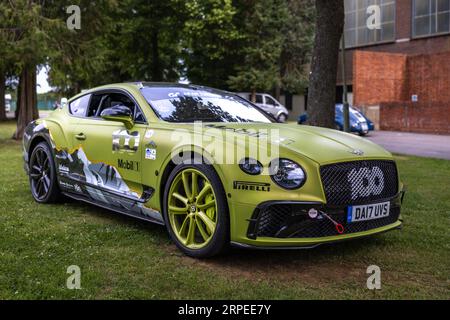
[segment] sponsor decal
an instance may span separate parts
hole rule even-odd
[[[228,127],[224,125],[219,125],[209,124],[204,126],[206,127],[224,130],[240,134],[243,134],[249,136],[255,137],[257,138],[268,137],[268,133],[266,132],[260,132],[253,130],[249,130],[245,128],[234,128]]]
[[[156,144],[153,140],[149,142],[146,146],[146,148],[156,148],[157,146]]]
[[[354,200],[361,197],[367,197],[373,195],[380,195],[384,188],[384,175],[382,171],[378,166],[375,166],[371,168],[366,167],[358,169],[352,169],[348,174],[347,178],[351,186],[352,199]]]
[[[123,169],[135,171],[139,172],[140,170],[140,163],[137,161],[128,160],[118,159],[118,167]]]
[[[71,184],[64,181],[60,181],[60,186],[67,189],[72,190],[74,189],[74,186]]]
[[[134,153],[138,150],[140,139],[140,135],[138,131],[132,132],[127,131],[129,130],[118,130],[112,133],[112,148],[113,152],[130,152]]]
[[[179,98],[183,96],[184,97],[198,97],[211,96],[215,96],[214,94],[204,91],[197,91],[193,92],[189,91],[177,91],[175,92],[169,92],[168,95],[169,98]]]
[[[58,168],[61,174],[66,174],[67,176],[70,172],[70,169],[68,167],[61,164],[60,164]]]
[[[272,186],[268,183],[247,182],[245,181],[234,181],[233,184],[233,188],[236,190],[256,191],[261,192],[270,192],[270,187]]]
[[[146,148],[145,151],[145,159],[154,160],[156,160],[156,149],[152,148]]]
[[[83,192],[82,191],[81,187],[77,184],[74,185],[74,190],[79,193]]]
[[[154,134],[154,130],[150,129],[146,131],[145,136],[146,139],[150,139]]]

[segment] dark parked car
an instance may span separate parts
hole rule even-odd
[[[363,136],[374,130],[374,123],[364,115],[364,114],[353,107],[349,107],[350,128],[351,132],[357,132],[359,135]],[[335,121],[336,129],[343,131],[344,125],[343,104],[336,104],[335,111]],[[302,124],[306,122],[308,117],[306,113],[303,114],[298,117],[298,124]]]

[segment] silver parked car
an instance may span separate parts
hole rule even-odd
[[[286,122],[288,118],[288,110],[279,102],[275,98],[268,94],[264,93],[256,93],[255,104],[260,107],[266,112],[271,114],[280,122]],[[250,101],[251,101],[251,93],[243,92],[238,93],[238,95]]]

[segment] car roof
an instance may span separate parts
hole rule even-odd
[[[200,89],[224,94],[225,93],[230,94],[232,93],[227,91],[204,86],[191,84],[187,84],[171,82],[155,82],[139,81],[134,82],[114,83],[96,87],[86,90],[69,99],[73,100],[81,96],[97,91],[101,90],[114,89],[124,89],[130,91],[147,87],[148,88],[181,88],[185,89],[198,90]]]

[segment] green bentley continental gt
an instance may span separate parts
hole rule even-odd
[[[106,85],[86,91],[74,97],[47,117],[30,123],[26,129],[23,143],[25,166],[33,198],[40,203],[56,202],[66,196],[144,220],[165,225],[173,241],[185,254],[195,257],[208,257],[218,254],[230,245],[247,248],[310,248],[321,244],[373,235],[401,227],[400,208],[404,192],[395,161],[390,153],[379,146],[357,136],[323,128],[279,123],[257,106],[233,93],[200,86],[149,82]]]

